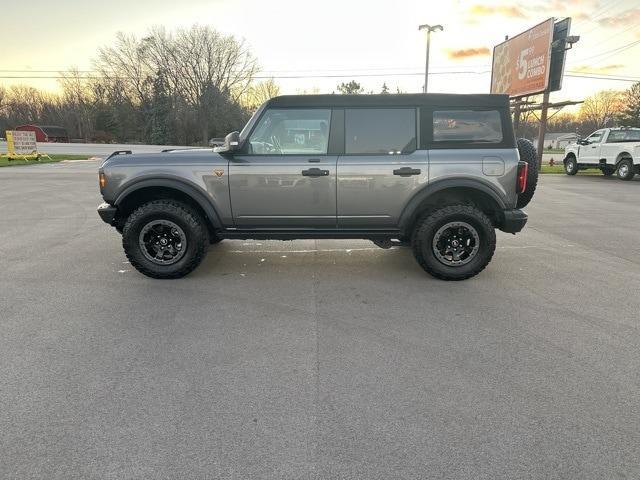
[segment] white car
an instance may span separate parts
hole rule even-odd
[[[599,129],[586,138],[580,139],[575,143],[568,145],[565,149],[564,167],[567,175],[574,175],[580,170],[592,168],[600,169],[605,176],[610,176],[616,173],[619,178],[625,180],[632,180],[635,174],[640,174],[640,128],[620,127]]]

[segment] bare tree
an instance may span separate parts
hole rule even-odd
[[[585,126],[594,130],[615,124],[623,108],[622,96],[622,92],[611,90],[604,90],[586,98],[581,106],[579,113],[579,118],[584,122]]]
[[[242,102],[249,110],[254,111],[261,105],[268,100],[280,94],[280,88],[273,79],[269,79],[258,83],[251,84],[243,98]]]

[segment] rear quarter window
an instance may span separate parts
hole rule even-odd
[[[433,110],[433,133],[432,140],[434,144],[501,144],[504,138],[502,119],[499,111],[495,110],[478,111],[472,110]]]

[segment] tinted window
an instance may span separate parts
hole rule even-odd
[[[607,143],[633,142],[640,142],[640,130],[620,130],[616,131],[610,131],[609,135],[607,139]]]
[[[345,154],[391,154],[410,153],[416,149],[416,126],[415,109],[373,109],[364,108],[360,109],[345,109]]]
[[[271,109],[266,111],[259,121],[249,140],[250,148],[250,153],[267,155],[320,154],[326,154],[327,150],[331,109]]]
[[[503,139],[503,131],[501,117],[499,112],[494,110],[486,111],[457,110],[459,111],[433,111],[433,138],[434,142],[482,143],[500,143]]]

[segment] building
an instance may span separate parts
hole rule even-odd
[[[557,149],[562,150],[569,144],[574,142],[578,139],[578,135],[575,133],[547,133],[544,138],[544,149]]]
[[[69,142],[69,137],[65,128],[58,126],[43,126],[30,124],[18,126],[14,130],[21,131],[33,131],[36,135],[36,142]]]

